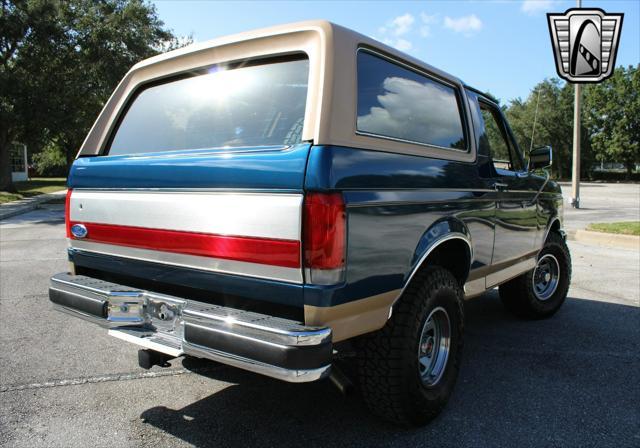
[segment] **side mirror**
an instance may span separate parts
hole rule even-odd
[[[529,159],[528,170],[531,171],[548,168],[552,166],[552,150],[551,146],[546,146],[533,149],[529,152]]]

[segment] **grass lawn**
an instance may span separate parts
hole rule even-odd
[[[19,193],[12,193],[0,191],[0,203],[5,203],[42,194],[47,193],[55,192],[66,188],[66,178],[33,178],[32,180],[14,183],[14,184]]]
[[[589,225],[587,230],[610,233],[618,234],[633,235],[640,235],[640,221],[633,221],[629,222],[603,223],[593,223]]]

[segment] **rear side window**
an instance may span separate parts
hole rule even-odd
[[[420,74],[365,51],[359,50],[357,59],[358,85],[357,132],[451,149],[466,150],[467,146],[463,124],[459,97],[455,88],[425,75]]]
[[[279,145],[291,145],[300,142],[307,95],[309,65],[306,59],[274,61],[230,66],[214,66],[203,72],[147,87],[140,91],[129,105],[112,138],[108,153],[110,155],[193,149]]]

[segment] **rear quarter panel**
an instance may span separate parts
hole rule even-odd
[[[344,194],[348,219],[347,274],[345,284],[329,287],[305,285],[305,314],[309,323],[322,319],[339,319],[345,328],[334,328],[334,339],[360,334],[384,325],[392,303],[397,299],[411,274],[429,245],[434,232],[455,231],[467,235],[473,246],[472,269],[490,265],[493,242],[493,218],[495,211],[495,191],[489,188],[481,173],[488,161],[481,156],[476,163],[457,162],[417,156],[332,146],[315,146],[311,149],[304,189],[314,191],[340,190]],[[350,314],[368,312],[373,308],[378,310],[377,319],[367,315],[356,317]]]

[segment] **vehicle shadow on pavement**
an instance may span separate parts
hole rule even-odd
[[[456,390],[442,415],[426,427],[408,430],[397,428],[370,416],[358,395],[343,397],[328,380],[309,384],[289,384],[230,368],[208,369],[206,376],[232,384],[222,390],[180,409],[156,407],[144,411],[141,416],[143,422],[197,447],[240,445],[319,446],[408,446],[428,444],[432,446],[537,446],[562,445],[599,446],[627,446],[640,444],[640,411],[637,404],[640,397],[638,344],[640,340],[640,308],[571,297],[555,317],[540,321],[523,321],[513,318],[503,310],[496,293],[492,293],[466,303],[467,322],[464,360]],[[198,369],[205,361],[185,359],[184,366]]]
[[[61,205],[57,204],[52,205],[48,204],[42,204],[37,208],[22,214],[7,217],[0,219],[0,225],[16,226],[17,225],[35,225],[58,226],[64,223],[64,204]],[[2,232],[6,232],[5,228]],[[64,233],[64,226],[62,230]]]

